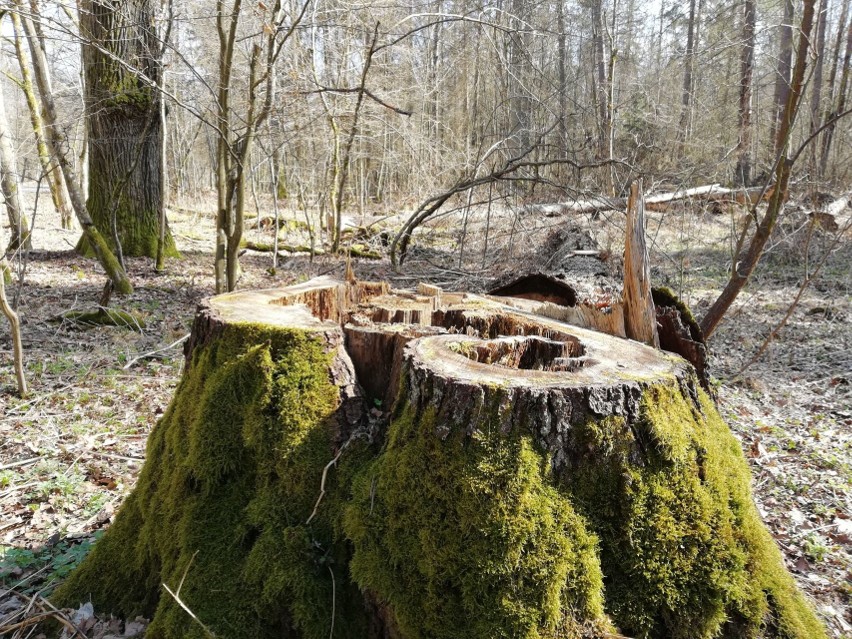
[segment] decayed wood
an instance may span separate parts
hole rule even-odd
[[[624,260],[624,281],[623,292],[625,332],[628,337],[659,348],[659,338],[657,332],[655,311],[651,292],[649,259],[645,238],[645,216],[641,180],[633,183],[627,209],[627,223]]]
[[[708,354],[700,328],[683,302],[667,289],[653,288],[652,293],[655,308],[657,329],[661,349],[678,354],[692,364],[696,371],[699,381],[704,389],[712,394],[709,377],[707,360]]]
[[[482,384],[496,375],[504,379],[518,378],[520,384],[568,384],[579,389],[608,379],[615,395],[621,398],[626,388],[646,374],[655,380],[677,368],[669,359],[629,342],[599,332],[587,330],[544,315],[565,313],[570,309],[549,302],[442,292],[438,287],[419,286],[419,292],[391,290],[386,283],[359,282],[353,285],[325,277],[287,288],[234,293],[217,296],[199,308],[185,351],[189,359],[196,348],[217,338],[227,323],[249,322],[315,331],[329,344],[344,344],[366,394],[388,406],[396,399],[406,348],[412,341],[434,343],[441,370],[454,380],[449,361],[459,374],[476,370],[483,372]],[[618,381],[624,362],[630,362],[631,379]],[[593,309],[579,307],[573,311],[579,317]]]
[[[601,295],[594,297],[581,296],[575,286],[566,281],[541,273],[533,273],[496,287],[488,291],[490,295],[500,299],[503,303],[529,312],[580,327],[594,330],[618,337],[625,337],[623,305],[620,300],[613,300],[609,295]]]
[[[315,331],[329,344],[343,344],[366,396],[386,407],[394,404],[404,376],[428,375],[429,397],[442,390],[433,387],[462,389],[497,383],[520,389],[558,388],[563,397],[557,404],[565,408],[568,394],[572,408],[560,419],[577,418],[586,412],[623,414],[634,410],[642,382],[662,381],[668,374],[685,379],[688,367],[640,345],[594,331],[586,330],[542,315],[542,303],[536,300],[492,297],[444,292],[439,288],[421,284],[416,292],[391,290],[386,283],[357,282],[353,285],[328,278],[317,278],[303,284],[280,289],[233,293],[217,296],[199,309],[186,351],[190,357],[194,349],[217,338],[227,323],[250,322]],[[540,391],[520,391],[514,402],[533,401]],[[568,308],[545,302],[553,314]],[[413,377],[406,384],[409,389],[419,388]],[[591,385],[597,389],[590,396],[586,391]],[[574,310],[579,316],[592,309]],[[474,400],[463,412],[478,404]]]
[[[708,552],[713,568],[727,557],[766,557],[762,537],[737,538],[725,546],[692,542],[695,518],[715,536],[746,517],[760,525],[748,493],[745,461],[738,458],[732,482],[746,482],[740,493],[728,487],[726,474],[704,470],[726,468],[737,442],[710,450],[703,438],[708,429],[723,436],[720,419],[698,389],[693,369],[683,360],[640,343],[573,326],[523,310],[554,302],[481,296],[418,286],[416,290],[393,290],[386,284],[319,278],[298,286],[217,296],[201,304],[188,348],[192,360],[172,406],[151,436],[149,461],[127,506],[62,595],[68,602],[85,595],[101,606],[117,587],[123,597],[127,583],[102,584],[100,563],[112,565],[125,549],[145,550],[173,576],[210,529],[224,540],[195,553],[199,570],[220,570],[225,547],[237,587],[255,594],[276,581],[279,568],[306,574],[309,601],[297,590],[277,598],[260,622],[271,633],[326,635],[327,600],[342,602],[339,610],[366,611],[364,636],[376,639],[419,635],[422,591],[441,586],[430,627],[466,628],[456,612],[464,602],[463,586],[484,600],[474,624],[505,628],[504,600],[532,611],[524,627],[540,628],[541,595],[516,594],[516,583],[535,580],[557,560],[577,565],[580,551],[586,556],[580,574],[555,572],[551,576],[559,598],[553,618],[585,636],[616,636],[595,629],[612,627],[604,612],[565,605],[561,595],[582,587],[601,597],[604,576],[620,587],[611,609],[631,598],[637,583],[654,591],[669,587],[668,577],[645,577],[647,553],[685,567],[677,579],[702,593],[707,571],[693,555]],[[652,602],[645,606],[667,636],[702,615],[720,618],[714,586],[684,614]],[[217,633],[233,620],[257,613],[253,598],[212,596],[203,617]],[[216,524],[193,529],[192,544],[154,538],[163,518],[183,521],[188,513]],[[316,562],[305,546],[336,560],[328,580],[316,581]],[[747,571],[736,564],[728,572],[763,585],[760,565]],[[461,545],[424,568],[421,559],[459,539]],[[293,625],[292,602],[321,611]],[[121,576],[133,582],[151,575],[132,564]],[[393,579],[374,579],[362,570],[367,560],[385,575]],[[222,450],[247,465],[221,468]],[[197,590],[204,577],[190,572],[187,591]],[[559,524],[545,521],[549,513],[571,515]],[[720,619],[720,635],[741,636]],[[517,561],[518,550],[542,561]],[[154,625],[163,607],[143,591],[156,607]],[[493,632],[467,632],[465,636],[496,636]],[[293,411],[314,414],[302,423]],[[632,618],[611,620],[626,628]],[[247,540],[235,550],[231,538]],[[588,584],[590,570],[601,576]],[[246,537],[247,523],[257,534]],[[736,611],[734,599],[723,606]]]
[[[729,202],[744,205],[751,205],[759,201],[765,201],[771,196],[772,190],[759,187],[744,189],[729,189],[716,184],[648,195],[644,200],[647,210],[664,210],[671,202],[693,199],[710,202]],[[619,197],[594,196],[588,199],[550,204],[535,205],[527,207],[526,211],[551,216],[573,213],[594,213],[609,210],[622,210],[627,206],[629,198]]]

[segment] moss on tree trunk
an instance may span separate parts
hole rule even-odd
[[[160,167],[162,160],[160,128],[160,97],[155,87],[161,72],[160,43],[152,26],[155,10],[150,0],[135,0],[113,6],[98,0],[84,0],[81,15],[81,31],[93,44],[83,46],[89,153],[89,193],[87,207],[94,223],[101,231],[110,248],[115,251],[117,235],[123,255],[156,257],[159,232],[159,202],[164,195]],[[178,256],[173,239],[166,230],[165,256]],[[82,236],[76,248],[84,255],[94,255],[88,239]]]
[[[146,637],[204,636],[205,632],[160,585],[167,584],[204,624],[221,637],[531,638],[631,637],[812,639],[826,635],[792,580],[751,499],[749,470],[738,445],[683,359],[640,345],[513,309],[491,298],[443,293],[433,287],[393,295],[386,285],[317,280],[291,288],[217,296],[199,311],[188,347],[189,365],[169,409],[150,436],[146,461],[139,483],[94,551],[55,595],[56,603],[75,605],[91,596],[97,610],[154,617]],[[381,420],[369,406],[393,407]]]

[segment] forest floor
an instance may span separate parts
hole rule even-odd
[[[147,435],[170,401],[184,365],[181,338],[188,334],[197,302],[212,293],[212,214],[180,209],[171,213],[171,227],[183,259],[170,261],[162,274],[155,273],[148,259],[128,259],[128,269],[136,290],[128,299],[113,299],[113,306],[139,314],[145,324],[133,328],[81,327],[60,317],[65,311],[96,309],[104,280],[98,265],[73,253],[77,232],[59,230],[57,220],[43,213],[35,231],[35,247],[25,264],[17,263],[22,283],[7,288],[18,302],[31,395],[26,401],[15,397],[10,341],[5,323],[0,332],[0,632],[25,618],[21,611],[38,610],[44,596],[78,564],[132,488],[144,460]],[[711,373],[718,388],[718,403],[753,467],[755,500],[800,586],[809,594],[833,637],[852,639],[852,306],[852,240],[847,237],[835,246],[815,280],[763,356],[738,375],[785,313],[799,290],[808,261],[811,268],[831,246],[828,238],[817,231],[807,243],[807,226],[791,224],[779,237],[711,342]],[[582,217],[515,216],[505,212],[465,217],[466,234],[459,236],[460,215],[440,217],[421,232],[402,273],[394,274],[387,260],[352,260],[360,279],[389,279],[399,288],[427,280],[447,289],[481,291],[502,274],[523,271],[549,231],[576,224],[592,235],[607,256],[618,256],[623,232],[618,216]],[[731,218],[695,209],[649,214],[653,282],[667,285],[680,294],[700,317],[723,286],[730,260]],[[242,258],[241,288],[282,286],[323,274],[343,276],[345,261],[331,256],[284,256],[273,270],[270,254],[248,251]],[[144,620],[99,620],[80,610],[76,621],[92,637],[129,636],[144,629]],[[300,224],[291,224],[291,244],[308,242]],[[377,217],[357,222],[390,227],[398,220]],[[251,231],[249,239],[270,242],[271,231]],[[379,236],[364,240],[381,251]]]

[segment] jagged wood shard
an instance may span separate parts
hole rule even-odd
[[[160,585],[181,586],[180,600],[219,637],[475,638],[640,636],[686,638],[735,637],[824,638],[823,630],[792,581],[750,498],[748,468],[738,446],[685,360],[647,346],[537,315],[497,298],[448,292],[423,284],[414,291],[393,291],[384,283],[344,282],[320,278],[295,287],[215,296],[199,309],[187,349],[188,367],[169,409],[150,436],[146,465],[137,486],[96,548],[54,597],[58,603],[73,605],[91,596],[96,608],[125,616],[153,616],[146,637],[204,636],[204,631]]]

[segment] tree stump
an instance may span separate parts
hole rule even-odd
[[[434,287],[398,292],[381,283],[348,283],[319,279],[289,288],[216,296],[200,307],[187,348],[188,366],[172,403],[150,436],[146,463],[138,483],[102,540],[55,596],[56,603],[73,606],[91,598],[99,611],[152,617],[146,637],[343,637],[406,638],[750,637],[812,639],[825,633],[791,578],[752,501],[748,468],[738,445],[683,359],[650,347],[531,314],[491,297],[442,292]]]

